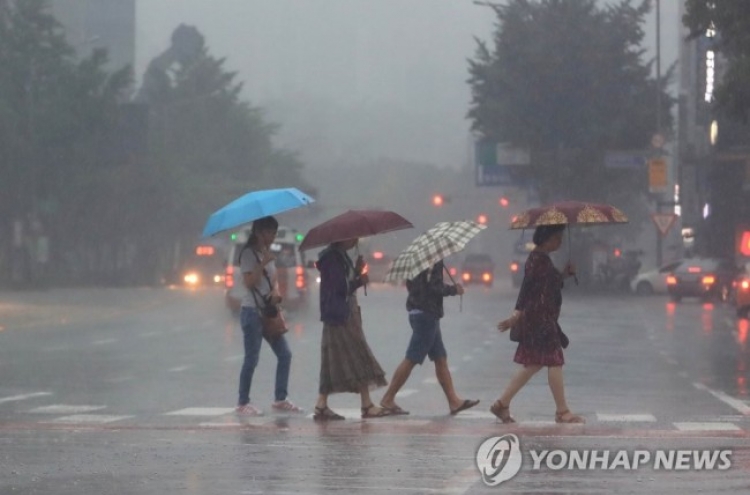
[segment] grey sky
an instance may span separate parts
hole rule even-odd
[[[212,55],[227,58],[226,69],[237,71],[245,86],[245,97],[255,104],[268,108],[269,117],[283,125],[278,141],[301,152],[303,158],[313,164],[329,161],[364,164],[383,157],[458,167],[466,162],[469,124],[465,117],[470,97],[467,82],[467,58],[474,55],[474,36],[489,40],[495,24],[492,10],[474,5],[470,0],[155,0],[137,0],[137,76],[141,74],[150,59],[165,49],[172,31],[180,23],[195,25],[205,36]],[[665,67],[677,57],[677,0],[662,0],[662,53]],[[647,42],[654,44],[653,14],[647,28]]]

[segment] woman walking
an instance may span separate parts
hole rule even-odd
[[[254,371],[258,363],[260,349],[263,338],[260,312],[266,304],[278,305],[282,299],[279,293],[274,257],[269,248],[276,236],[279,222],[273,217],[269,216],[253,221],[250,237],[239,255],[243,283],[246,289],[241,305],[240,319],[243,335],[245,354],[239,381],[239,397],[236,413],[245,416],[258,416],[263,414],[262,410],[250,403],[250,390]],[[275,401],[271,406],[274,411],[300,413],[304,411],[287,399],[287,391],[292,355],[284,335],[268,342],[277,358],[277,365],[275,381]]]
[[[387,385],[384,372],[372,353],[363,333],[361,314],[355,291],[368,282],[367,274],[363,272],[364,262],[360,255],[355,265],[346,252],[357,245],[358,239],[351,239],[331,244],[319,254],[317,265],[321,277],[320,290],[320,304],[321,320],[324,324],[321,345],[321,364],[318,401],[315,406],[314,419],[320,421],[345,419],[328,407],[328,395],[335,393],[347,392],[361,394],[361,418],[374,418],[388,415],[387,410],[373,405],[369,390]]]
[[[549,255],[561,246],[565,225],[551,225],[537,227],[534,233],[533,241],[536,247],[529,255],[525,265],[524,281],[520,290],[515,309],[511,317],[500,322],[497,328],[502,332],[518,325],[520,330],[520,339],[514,361],[522,365],[511,379],[502,396],[491,406],[490,411],[504,423],[516,422],[510,414],[509,406],[513,398],[535,373],[544,367],[548,368],[548,381],[556,406],[555,419],[556,423],[581,423],[585,422],[583,417],[570,413],[565,397],[562,365],[564,364],[563,347],[567,347],[567,338],[560,328],[558,322],[562,301],[561,291],[565,277],[575,276],[575,268],[569,261],[562,272],[556,269]]]

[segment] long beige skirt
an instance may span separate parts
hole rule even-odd
[[[324,324],[321,345],[321,364],[319,393],[325,395],[344,392],[359,393],[363,386],[367,386],[371,390],[387,385],[384,372],[371,351],[364,335],[362,325],[361,312],[356,298],[353,294],[350,298],[350,316],[344,325],[334,325]]]

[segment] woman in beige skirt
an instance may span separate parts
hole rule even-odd
[[[320,421],[345,419],[328,407],[328,396],[336,392],[359,393],[361,398],[361,417],[374,418],[389,415],[386,410],[373,404],[369,390],[387,385],[384,372],[370,349],[363,332],[360,308],[357,302],[356,290],[368,282],[367,274],[362,273],[364,262],[360,256],[355,265],[346,252],[357,245],[357,238],[331,244],[320,253],[317,264],[321,279],[320,290],[320,302],[321,320],[324,324],[321,345],[321,361],[319,395],[315,408],[314,419]]]

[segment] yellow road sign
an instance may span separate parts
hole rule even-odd
[[[667,192],[668,188],[668,166],[666,158],[662,157],[648,159],[649,191],[653,193]]]

